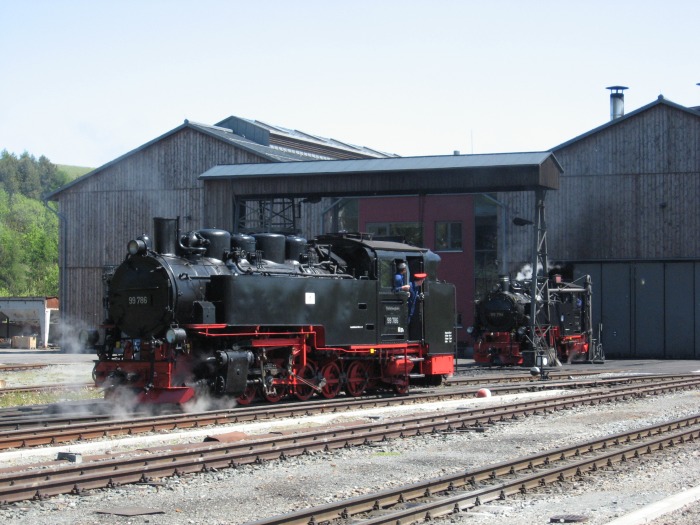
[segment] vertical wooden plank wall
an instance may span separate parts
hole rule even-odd
[[[564,170],[559,191],[551,191],[545,196],[549,261],[576,262],[576,268],[602,268],[593,284],[595,296],[601,298],[598,314],[603,322],[603,343],[611,357],[694,358],[700,347],[700,292],[697,281],[700,264],[700,165],[700,115],[661,102],[631,117],[564,145],[553,152]],[[534,201],[529,193],[498,194],[509,213],[507,238],[512,260],[511,273],[532,257],[532,227],[518,228],[511,224],[516,215],[532,220]],[[665,271],[665,280],[657,275],[642,280],[641,270],[649,267]],[[659,334],[650,347],[650,335],[643,331],[653,325],[652,333]],[[654,291],[650,300],[640,293],[651,285]],[[685,323],[687,330],[679,335],[677,325]]]
[[[61,307],[66,318],[75,325],[89,324],[94,326],[103,320],[102,292],[102,274],[104,265],[118,264],[125,258],[127,241],[143,233],[152,234],[152,218],[156,216],[173,217],[180,214],[182,230],[187,230],[218,225],[219,221],[207,223],[208,218],[226,216],[228,203],[220,199],[210,204],[217,208],[217,213],[212,213],[205,205],[202,182],[196,177],[215,165],[265,161],[260,157],[188,128],[184,129],[116,161],[99,172],[63,192],[60,197],[60,208],[66,219],[66,236],[60,241],[66,243],[65,280],[65,297],[61,297]]]
[[[700,159],[700,117],[661,103],[642,113],[554,151],[564,171],[560,190],[547,192],[546,200],[549,257],[554,261],[579,261],[700,259]],[[531,243],[530,228],[513,227],[511,220],[515,215],[532,219],[534,202],[528,193],[498,194],[508,211],[508,242],[514,267],[530,259]]]

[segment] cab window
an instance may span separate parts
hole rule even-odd
[[[380,286],[383,288],[393,288],[393,279],[395,274],[395,270],[394,265],[392,260],[382,259],[380,262]]]

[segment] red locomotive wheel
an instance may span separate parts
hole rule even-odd
[[[309,361],[299,372],[295,389],[295,395],[300,400],[305,401],[311,398],[315,391],[315,389],[310,385],[299,380],[299,378],[309,383],[314,384],[316,375],[316,366]]]
[[[369,375],[366,367],[364,363],[360,361],[353,361],[347,369],[345,390],[348,395],[355,397],[361,396],[369,382]]]
[[[254,401],[256,397],[257,393],[257,388],[253,385],[248,385],[245,390],[241,395],[237,397],[237,401],[239,405],[248,405]]]
[[[271,403],[275,403],[280,401],[285,395],[283,392],[283,387],[278,386],[267,392],[263,391],[263,396],[265,400]]]
[[[322,367],[320,374],[324,383],[321,392],[322,396],[327,399],[331,399],[337,396],[341,389],[341,373],[340,368],[337,363],[333,361],[328,363]]]

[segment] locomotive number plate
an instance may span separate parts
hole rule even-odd
[[[150,296],[146,295],[128,295],[128,306],[150,306]]]

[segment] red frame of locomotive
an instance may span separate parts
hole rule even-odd
[[[427,376],[450,375],[454,372],[454,356],[450,354],[429,355],[425,343],[354,345],[346,347],[326,347],[316,345],[322,338],[322,328],[305,327],[296,332],[273,332],[256,330],[251,332],[231,332],[226,324],[183,325],[191,334],[206,338],[221,337],[248,339],[252,348],[285,349],[292,348],[293,365],[292,372],[285,378],[274,378],[262,393],[262,397],[269,402],[276,402],[289,394],[301,400],[307,400],[315,393],[327,399],[334,398],[343,388],[348,395],[356,397],[380,382],[392,384],[396,393],[405,394],[409,389],[409,374],[413,373]],[[120,371],[126,375],[133,374],[145,379],[131,383],[129,388],[140,389],[137,402],[185,404],[195,397],[196,389],[190,386],[173,386],[175,376],[182,371],[191,352],[187,344],[180,349],[177,362],[171,357],[177,346],[164,342],[152,349],[150,341],[141,341],[139,349],[141,359],[135,361],[133,340],[127,340],[123,348],[123,358],[119,363]],[[95,381],[98,386],[107,382],[108,376],[114,369],[114,360],[99,360],[95,367]],[[320,366],[307,357],[312,349],[317,352],[327,352],[330,357]],[[258,393],[257,389],[252,389],[237,397],[238,404],[248,404],[253,401]],[[319,374],[324,380],[320,388],[311,382]],[[146,378],[150,376],[151,366],[154,372],[152,385],[146,385]]]
[[[525,364],[523,353],[523,342],[515,332],[483,332],[474,345],[474,360],[477,364],[490,365],[521,366]],[[561,336],[559,327],[554,326],[546,328],[545,340],[550,348],[556,348],[557,358],[562,362],[588,361],[589,349],[589,343],[587,335],[583,333],[574,335]],[[498,355],[498,362],[494,363],[493,354]]]

